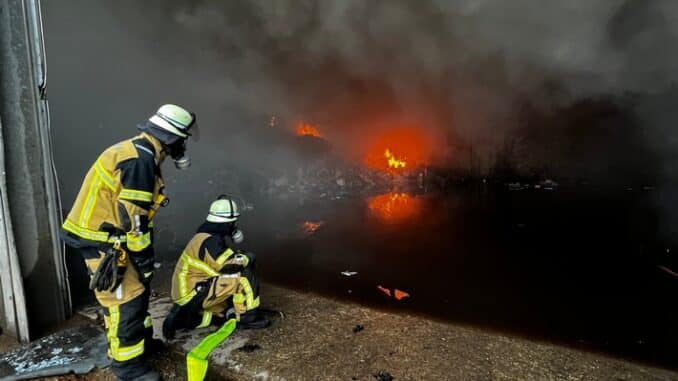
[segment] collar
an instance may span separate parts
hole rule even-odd
[[[156,138],[149,134],[145,132],[142,132],[139,136],[145,139],[150,142],[154,149],[156,158],[159,158],[161,153],[163,149],[161,142]]]

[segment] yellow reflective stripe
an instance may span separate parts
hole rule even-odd
[[[220,266],[224,266],[222,265],[227,261],[230,256],[234,254],[234,251],[229,248],[228,248],[216,259],[216,263]]]
[[[90,220],[94,211],[96,208],[96,204],[98,200],[98,195],[103,183],[99,180],[98,180],[91,200],[87,200],[92,202],[89,209],[86,214],[86,218],[82,226],[90,226]]]
[[[111,190],[115,191],[115,187],[114,185],[115,183],[112,176],[111,175],[102,165],[100,160],[97,160],[94,167],[97,173],[106,186],[110,188]]]
[[[144,321],[144,327],[147,328],[151,328],[152,326],[152,319],[150,315],[147,315]]]
[[[145,279],[146,278],[147,278],[151,276],[152,274],[153,276],[153,271],[149,271],[151,272],[146,272],[143,274]]]
[[[233,295],[233,303],[236,304],[241,304],[245,303],[246,299],[246,298],[242,293],[238,293]]]
[[[212,312],[208,311],[203,311],[203,314],[201,323],[195,328],[202,328],[207,327],[210,325],[212,317]]]
[[[109,350],[111,357],[115,358],[115,354],[117,353],[119,346],[119,339],[117,334],[118,332],[120,316],[119,315],[119,306],[114,306],[109,308],[109,322],[107,334],[107,338],[109,343]]]
[[[118,196],[121,199],[131,200],[135,201],[150,202],[153,200],[153,193],[139,190],[129,189],[123,188],[120,192]]]
[[[136,344],[125,347],[120,347],[120,341],[118,337],[118,333],[120,320],[120,315],[119,306],[109,307],[109,313],[107,338],[109,342],[109,353],[111,357],[117,361],[127,361],[144,353],[144,341],[143,339]],[[146,318],[150,320],[150,315]],[[143,322],[146,326],[146,321]]]
[[[69,220],[66,220],[62,226],[64,230],[68,231],[78,236],[89,240],[105,242],[108,241],[109,233],[105,232],[96,231],[84,228],[76,225]]]
[[[180,260],[183,263],[182,268],[179,275],[179,287],[180,291],[179,291],[182,296],[181,300],[189,294],[187,283],[188,274],[190,267],[188,263]],[[184,304],[178,303],[182,306]],[[185,302],[187,303],[190,298]]]
[[[252,289],[249,280],[245,277],[240,277],[240,285],[243,287],[245,295],[246,301],[246,305],[248,310],[253,308],[254,302],[253,290]]]
[[[189,293],[176,300],[175,303],[181,306],[182,306],[188,303],[189,301],[198,293],[194,290]]]
[[[254,309],[259,307],[260,305],[260,299],[258,295],[254,300],[251,308],[248,309]]]
[[[113,358],[118,361],[127,361],[137,357],[144,353],[144,349],[145,341],[143,338],[141,341],[136,344],[130,346],[124,347],[119,347],[116,352],[113,352]]]
[[[101,185],[101,181],[98,175],[91,180],[89,187],[85,204],[79,215],[79,224],[82,226],[89,226],[88,222],[91,217],[91,214],[94,208],[94,204],[96,203],[97,194],[99,190]]]
[[[201,271],[208,275],[213,276],[217,276],[220,274],[213,269],[206,263],[198,259],[194,258],[190,256],[184,252],[181,257],[181,261],[182,260],[189,264],[189,266],[196,268]]]
[[[138,252],[148,247],[151,243],[151,239],[150,232],[147,232],[141,235],[138,235],[134,233],[126,233],[127,241],[127,247],[132,251]]]

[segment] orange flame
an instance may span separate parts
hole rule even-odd
[[[368,208],[375,216],[387,222],[398,222],[412,219],[418,215],[422,207],[422,201],[405,193],[391,192],[373,197],[368,202]]]
[[[414,128],[395,128],[368,139],[364,159],[365,164],[370,168],[389,171],[397,170],[401,170],[405,168],[414,168],[426,162],[431,149],[430,142],[422,129]]]
[[[395,155],[388,149],[386,149],[384,153],[385,158],[387,159],[388,165],[390,168],[394,168],[396,169],[401,168],[405,168],[406,166],[406,161],[402,160],[396,159]]]
[[[316,222],[307,221],[302,224],[301,228],[304,233],[308,235],[312,235],[316,233],[319,228],[324,224],[322,221]]]
[[[322,136],[318,130],[314,125],[304,122],[299,122],[296,127],[296,131],[297,135],[302,136],[311,136],[320,138]]]

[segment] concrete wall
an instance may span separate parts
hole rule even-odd
[[[69,312],[67,284],[65,280],[62,248],[56,235],[58,227],[58,201],[52,168],[45,92],[40,90],[44,85],[43,68],[40,64],[40,27],[32,23],[35,19],[29,16],[38,1],[0,0],[0,114],[3,120],[2,129],[4,139],[6,174],[10,211],[26,296],[31,336],[36,338],[65,318]]]

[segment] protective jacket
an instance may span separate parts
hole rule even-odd
[[[243,313],[249,310],[257,308],[259,304],[258,292],[253,287],[253,277],[250,273],[253,263],[253,256],[243,253],[237,253],[228,246],[224,238],[227,232],[218,230],[223,228],[227,225],[207,222],[201,226],[197,233],[189,242],[177,263],[173,275],[171,297],[176,304],[182,306],[186,304],[197,295],[202,287],[207,288],[204,299],[201,304],[203,309],[208,312],[221,313],[226,306],[228,297],[232,296],[235,309],[237,313]]]
[[[159,166],[162,146],[156,139],[145,133],[123,141],[108,148],[99,156],[88,172],[75,202],[62,227],[62,237],[72,247],[98,246],[108,243],[122,242],[128,251],[138,253],[149,247],[152,239],[150,229],[152,217],[164,200],[162,193],[164,186]]]

